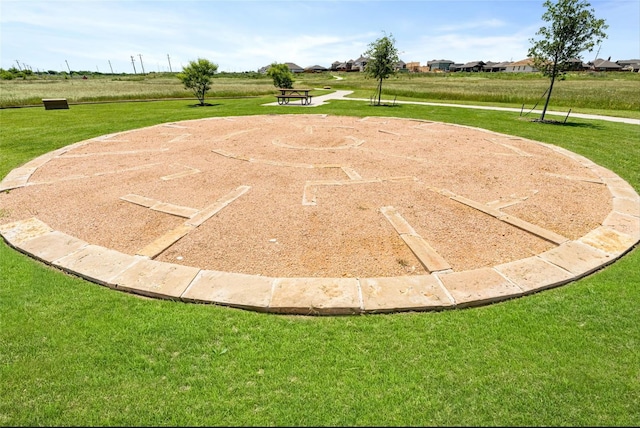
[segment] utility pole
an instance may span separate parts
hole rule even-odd
[[[133,66],[134,72],[134,74],[137,74],[135,66],[135,60],[133,56],[133,54],[131,57],[131,61]]]
[[[108,60],[109,66],[110,66],[111,74],[113,74],[113,71],[112,66],[110,60]]]
[[[137,55],[139,56],[142,69],[142,74],[145,74],[144,66],[142,60],[142,56],[141,54]]]
[[[170,61],[170,57],[168,53],[167,56],[167,57],[169,65],[170,73],[172,73],[171,63]]]
[[[71,76],[71,71],[67,60],[65,58],[65,62],[67,66],[69,73]]]

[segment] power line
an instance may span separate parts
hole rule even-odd
[[[142,55],[140,54],[137,55],[139,56],[142,69],[142,74],[145,74],[144,66],[142,60]]]

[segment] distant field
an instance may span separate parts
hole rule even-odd
[[[545,93],[549,85],[549,80],[537,74],[511,73],[402,73],[386,80],[383,85],[383,97],[389,98],[468,103],[482,103],[530,108],[543,106]],[[185,89],[177,77],[168,74],[150,75],[90,76],[85,80],[78,76],[68,79],[49,77],[42,79],[0,81],[0,107],[9,107],[29,105],[41,105],[41,99],[63,97],[72,103],[98,101],[136,100],[176,98],[194,98],[193,94]],[[630,117],[640,117],[640,73],[588,73],[570,74],[563,80],[557,81],[552,94],[550,108],[571,109],[575,112],[596,113]],[[261,96],[275,93],[271,78],[254,74],[246,75],[238,73],[221,75],[214,79],[208,98],[227,97]],[[344,89],[355,90],[354,96],[369,98],[375,91],[375,81],[359,73],[320,73],[296,75],[295,87]],[[343,77],[339,81],[335,76]]]
[[[152,74],[145,76],[89,76],[86,80],[76,76],[70,79],[62,79],[58,77],[54,77],[43,79],[0,81],[0,107],[31,105],[41,105],[42,98],[65,98],[71,103],[98,101],[136,100],[155,99],[195,98],[192,92],[185,89],[179,79],[174,76],[156,76]],[[248,96],[264,95],[273,92],[273,85],[271,79],[241,78],[233,78],[217,77],[208,94],[209,97]]]

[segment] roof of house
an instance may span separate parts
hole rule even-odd
[[[470,68],[478,66],[483,66],[486,64],[482,61],[471,61],[473,62],[468,62],[462,65],[462,68]]]
[[[290,70],[293,71],[303,71],[304,69],[296,64],[294,63],[289,62],[285,63]]]
[[[453,64],[456,62],[449,60],[442,59],[438,60],[435,60],[435,59],[431,61],[427,61],[427,65],[429,65],[441,63]]]
[[[501,62],[497,62],[487,61],[485,64],[485,68],[502,68],[507,66],[511,64],[512,63],[507,61]]]
[[[596,59],[592,63],[594,67],[598,68],[619,69],[622,67],[618,64],[609,60],[600,59]]]
[[[640,63],[640,59],[629,59],[627,60],[619,60],[615,62],[619,64],[619,65],[636,64]]]
[[[534,64],[533,59],[531,58],[527,58],[522,60],[510,63],[509,66],[532,66],[533,68]]]

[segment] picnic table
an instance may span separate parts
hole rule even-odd
[[[280,93],[276,95],[279,105],[289,104],[290,99],[300,99],[302,105],[306,105],[311,104],[312,96],[308,94],[312,89],[297,89],[283,88],[279,88]]]

